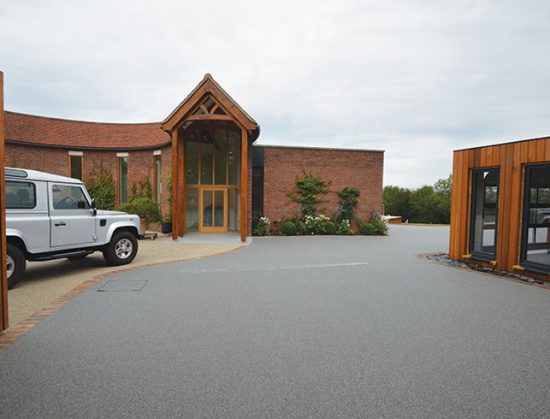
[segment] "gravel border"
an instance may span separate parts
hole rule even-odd
[[[534,278],[516,273],[509,272],[465,262],[452,259],[450,259],[448,253],[438,253],[423,255],[426,260],[443,265],[461,269],[471,270],[496,276],[521,281],[530,284],[543,286],[546,289],[550,290],[550,281]]]

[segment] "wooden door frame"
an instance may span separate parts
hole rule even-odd
[[[198,231],[201,233],[228,233],[228,201],[229,189],[228,187],[212,185],[208,185],[206,186],[198,186],[199,196],[199,220]],[[203,192],[206,191],[223,191],[224,195],[223,200],[223,227],[203,227]],[[214,224],[214,214],[215,208],[214,203],[215,201],[213,193],[213,204],[212,224]]]

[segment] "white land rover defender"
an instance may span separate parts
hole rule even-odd
[[[21,278],[25,270],[26,261],[41,261],[61,258],[76,259],[83,258],[95,251],[102,251],[107,263],[114,265],[129,264],[137,255],[140,220],[138,216],[121,212],[97,210],[83,183],[79,180],[32,170],[9,168],[5,168],[6,227],[7,249],[7,271],[9,288],[13,287]]]

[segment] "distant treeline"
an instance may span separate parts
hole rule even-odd
[[[420,223],[449,224],[450,220],[451,195],[452,183],[452,177],[451,175],[446,179],[439,179],[433,186],[427,185],[421,187],[413,190],[396,186],[385,186],[383,194],[384,211],[386,215],[397,215],[402,217],[403,222]]]

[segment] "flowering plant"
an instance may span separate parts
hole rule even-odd
[[[268,217],[260,217],[256,226],[253,233],[257,236],[264,236],[269,235],[270,225],[271,223]]]
[[[304,222],[306,233],[314,235],[317,234],[336,234],[337,230],[336,226],[332,220],[328,217],[322,214],[318,216],[314,216],[308,215],[304,216]]]
[[[351,222],[347,219],[343,219],[338,226],[337,230],[337,234],[342,235],[352,235],[353,233],[352,229],[351,228]]]

